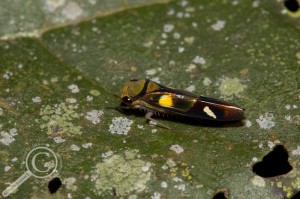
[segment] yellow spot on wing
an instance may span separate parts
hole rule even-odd
[[[207,115],[215,119],[217,118],[215,114],[212,112],[208,106],[205,106],[203,110]]]
[[[167,107],[172,107],[173,105],[173,101],[172,96],[168,95],[162,95],[159,100],[159,105]]]

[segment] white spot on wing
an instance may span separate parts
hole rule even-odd
[[[203,110],[207,115],[215,119],[217,118],[215,114],[212,112],[208,106],[205,106]]]

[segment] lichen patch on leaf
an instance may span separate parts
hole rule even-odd
[[[37,103],[41,102],[41,98],[38,96],[34,97],[32,99],[33,102]]]
[[[104,113],[103,111],[99,110],[93,110],[91,111],[86,113],[85,118],[94,124],[97,124],[101,122],[101,118]]]
[[[193,63],[198,64],[206,64],[206,60],[202,57],[198,55],[193,59]]]
[[[161,168],[168,173],[168,175],[170,179],[169,183],[168,183],[165,181],[162,182],[161,185],[162,188],[173,187],[178,190],[182,192],[186,191],[187,187],[188,189],[188,184],[192,183],[193,179],[192,175],[191,174],[193,166],[189,166],[187,163],[179,161],[175,162],[174,160],[170,158],[166,162]]]
[[[258,176],[254,176],[251,181],[252,181],[253,185],[257,186],[258,187],[265,187],[266,184],[264,179],[262,177]]]
[[[296,53],[296,57],[300,60],[300,51]]]
[[[59,136],[55,137],[53,139],[55,143],[62,143],[66,141],[66,140]]]
[[[242,84],[238,78],[226,78],[222,80],[220,85],[219,88],[219,89],[222,94],[223,95],[228,96],[237,95],[244,91],[246,87],[246,85]]]
[[[67,87],[71,90],[72,93],[79,93],[80,89],[79,88],[76,84],[72,84]]]
[[[171,150],[178,154],[182,153],[184,150],[180,145],[176,144],[174,146],[173,144],[170,148]]]
[[[50,135],[56,135],[54,136],[66,134],[68,135],[77,134],[79,135],[82,134],[81,127],[79,126],[74,125],[74,121],[79,118],[79,114],[75,111],[78,107],[77,103],[73,105],[74,104],[67,105],[64,103],[59,103],[61,104],[56,104],[52,106],[48,105],[47,105],[41,109],[40,115],[42,115],[42,118],[43,124],[40,125],[40,128],[45,129],[47,129],[47,134]]]
[[[114,188],[117,196],[124,196],[128,195],[132,193],[141,193],[147,189],[147,183],[151,178],[151,163],[140,159],[140,155],[138,154],[138,150],[128,150],[122,154],[117,154],[103,160],[103,162],[96,164],[95,169],[93,172],[93,178],[95,181],[95,193],[99,195],[110,194]]]
[[[77,190],[77,186],[75,185],[76,179],[75,177],[68,177],[70,178],[66,178],[63,182],[63,183],[68,190],[75,191]]]
[[[66,98],[66,102],[72,104],[77,102],[77,99],[75,98]]]
[[[260,128],[265,129],[269,129],[275,126],[275,122],[271,120],[273,120],[273,114],[269,113],[265,113],[265,115],[261,115],[257,120],[256,118],[256,122],[259,124]]]
[[[110,125],[109,130],[112,134],[122,134],[127,135],[130,129],[131,129],[131,126],[133,123],[134,122],[126,118],[122,117],[114,117],[112,120],[112,124]]]
[[[90,91],[90,95],[91,94],[94,96],[99,96],[100,94],[101,93],[97,90],[94,89]]]
[[[297,149],[292,150],[291,154],[295,156],[297,155],[298,157],[300,154],[300,146],[298,146]]]
[[[222,30],[225,26],[226,21],[220,20],[217,21],[217,22],[212,25],[211,26],[213,30],[218,31]]]
[[[249,128],[252,126],[252,122],[250,120],[246,120],[245,122],[245,126]]]
[[[69,2],[68,2],[66,6],[62,9],[62,13],[61,11],[63,17],[67,20],[75,20],[80,17],[83,13],[83,9],[75,2],[71,2],[73,1]]]
[[[292,163],[294,167],[292,171],[287,174],[286,174],[284,178],[273,179],[271,182],[271,186],[277,191],[281,192],[283,198],[298,198],[300,197],[296,197],[297,193],[299,190],[300,183],[299,170],[298,172],[299,164],[297,160]]]
[[[64,5],[65,4],[65,0],[48,0],[44,1],[45,6],[44,4],[44,7],[45,11],[52,12],[56,10],[58,8]]]
[[[203,84],[204,86],[208,86],[213,82],[209,79],[211,78],[205,77],[203,80]]]
[[[15,128],[13,128],[8,131],[10,132],[1,131],[0,134],[0,142],[5,145],[9,145],[16,140],[14,139],[16,138],[14,138],[17,134],[18,136],[17,129]]]

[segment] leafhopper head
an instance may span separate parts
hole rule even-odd
[[[135,79],[125,84],[125,85],[121,90],[120,94],[120,98],[124,104],[129,105],[134,101],[134,97],[135,99],[143,90],[144,89],[146,80],[135,80]]]

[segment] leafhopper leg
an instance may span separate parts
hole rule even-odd
[[[151,117],[154,115],[154,112],[148,111],[145,116],[146,119],[155,123],[157,124],[155,125],[162,127],[162,128],[166,128],[166,129],[170,130],[170,128],[162,124],[156,120]]]

